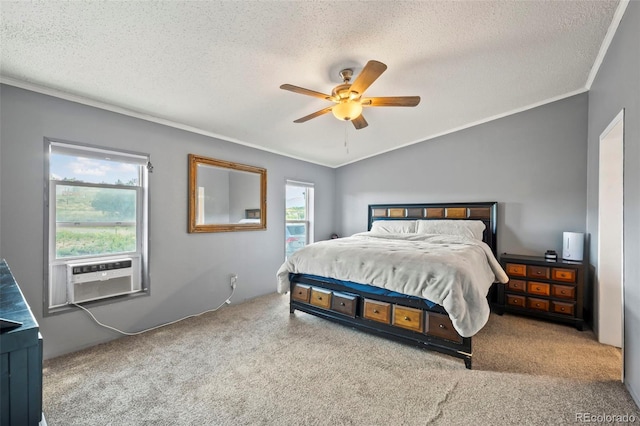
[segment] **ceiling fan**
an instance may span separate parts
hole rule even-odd
[[[352,122],[356,129],[361,129],[369,125],[362,114],[363,107],[375,107],[392,106],[413,107],[419,104],[420,96],[376,97],[363,97],[364,91],[388,68],[385,64],[371,59],[365,66],[352,84],[350,82],[353,75],[353,69],[343,69],[340,73],[343,83],[333,88],[330,95],[288,84],[281,85],[280,89],[315,97],[334,102],[335,104],[298,119],[293,123],[302,123],[330,112],[338,119]]]

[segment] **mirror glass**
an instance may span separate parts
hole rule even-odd
[[[266,230],[266,169],[189,154],[189,232],[223,232],[249,230]]]

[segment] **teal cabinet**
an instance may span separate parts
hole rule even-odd
[[[38,425],[42,417],[42,338],[39,331],[39,327],[18,285],[5,260],[0,260],[0,318],[22,323],[20,327],[0,330],[0,426],[13,426]]]

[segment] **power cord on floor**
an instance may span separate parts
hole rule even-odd
[[[197,317],[207,313],[214,312],[218,310],[226,304],[229,304],[232,297],[235,291],[235,287],[232,287],[232,291],[230,296],[221,304],[216,308],[204,311],[197,314],[190,315],[176,320],[136,332],[128,332],[122,331],[114,327],[105,324],[101,322],[85,307],[75,303],[68,303],[83,310],[88,313],[93,320],[99,325],[103,327],[119,333],[124,335],[131,336],[137,335],[156,329],[166,326],[174,324],[189,318]]]

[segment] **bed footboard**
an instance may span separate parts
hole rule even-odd
[[[429,308],[421,299],[379,295],[351,288],[335,283],[296,274],[291,274],[290,279],[291,284],[290,299],[290,310],[292,314],[298,310],[392,340],[429,350],[441,352],[464,360],[466,368],[472,369],[472,341],[470,337],[461,337],[453,327],[445,309],[438,305]]]

